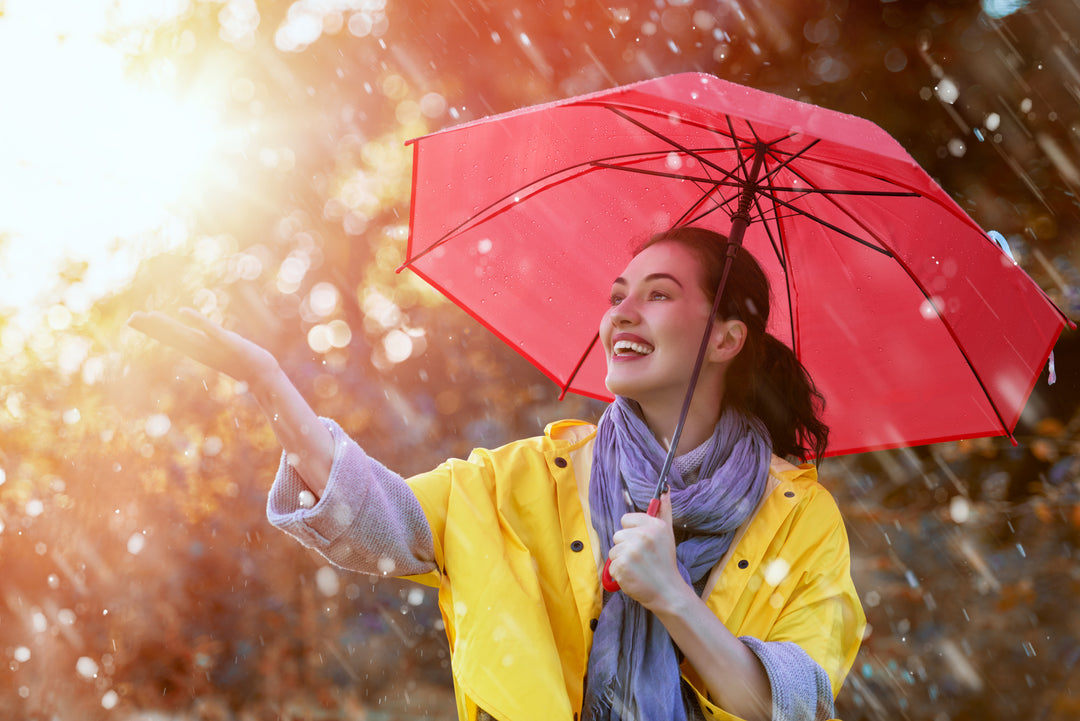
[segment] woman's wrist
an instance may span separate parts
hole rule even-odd
[[[663,590],[647,608],[663,622],[668,618],[685,618],[687,614],[695,603],[701,602],[691,586],[684,581],[680,576],[675,576],[670,582],[666,584]]]

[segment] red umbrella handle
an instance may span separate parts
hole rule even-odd
[[[609,570],[611,562],[610,558],[605,561],[602,573],[602,584],[604,589],[612,593],[620,591],[620,585],[611,576]],[[657,517],[660,509],[660,498],[654,497],[650,502],[646,512],[649,517]]]

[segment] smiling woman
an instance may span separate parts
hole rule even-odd
[[[155,88],[136,84],[125,75],[123,53],[98,39],[105,26],[107,2],[39,4],[9,1],[0,20],[0,100],[7,109],[0,119],[0,238],[0,308],[32,311],[62,260],[87,261],[87,282],[97,286],[89,292],[105,290],[126,278],[151,235],[160,236],[154,243],[166,245],[184,234],[152,232],[175,224],[173,210],[204,173],[221,136],[210,108],[183,102],[169,92],[167,66]],[[137,239],[142,247],[125,249],[125,239]]]

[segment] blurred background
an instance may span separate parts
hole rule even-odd
[[[799,0],[541,0],[530,2],[399,0],[0,0],[0,651],[4,660],[0,719],[451,719],[454,715],[446,646],[432,590],[338,571],[266,524],[264,500],[281,452],[245,388],[151,342],[123,325],[132,311],[190,306],[269,347],[320,414],[334,417],[375,456],[406,476],[468,451],[536,433],[558,417],[597,418],[600,405],[577,397],[559,401],[553,384],[409,273],[395,274],[407,240],[411,159],[406,140],[462,121],[659,75],[694,70],[867,118],[888,130],[982,227],[1004,233],[1022,267],[1075,319],[1080,309],[1077,267],[1080,171],[1080,7],[1076,0],[891,1]],[[1019,446],[993,438],[827,460],[821,471],[849,523],[855,577],[871,626],[838,705],[844,719],[1072,719],[1080,717],[1080,563],[1080,389],[1076,338],[1067,331],[1056,349],[1056,385],[1043,375],[1017,430]]]

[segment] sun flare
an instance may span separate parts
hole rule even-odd
[[[125,244],[138,243],[141,249],[177,241],[175,210],[203,181],[222,142],[222,129],[209,102],[180,97],[172,91],[166,63],[153,87],[132,80],[125,72],[123,53],[99,40],[89,9],[96,5],[104,18],[108,2],[36,3],[32,0],[9,1],[0,20],[0,101],[6,109],[0,120],[0,308],[29,310],[43,301],[59,265],[67,260],[87,261],[89,278],[105,289],[129,275],[135,254],[123,252]],[[161,227],[174,227],[172,233],[160,233]]]

